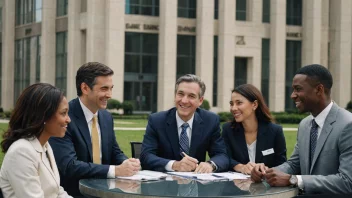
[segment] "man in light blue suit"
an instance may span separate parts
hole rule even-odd
[[[307,194],[348,194],[352,193],[352,114],[344,109],[339,107],[330,97],[331,89],[333,82],[330,72],[324,67],[320,65],[309,65],[299,69],[294,77],[292,86],[293,90],[291,96],[300,112],[310,112],[311,114],[300,122],[298,130],[297,141],[291,158],[285,163],[272,169],[268,169],[263,164],[255,167],[252,172],[252,179],[259,182],[263,177],[272,186],[280,186],[297,185],[301,191]]]
[[[195,171],[201,173],[207,173],[215,171],[226,171],[228,167],[229,162],[223,140],[220,134],[220,129],[219,116],[211,112],[199,108],[204,99],[205,85],[197,76],[191,74],[187,74],[178,79],[175,86],[175,107],[165,111],[153,114],[149,118],[148,123],[144,137],[140,159],[142,168],[145,169],[160,171],[187,171],[185,172]],[[210,155],[210,160],[206,162],[206,151]]]

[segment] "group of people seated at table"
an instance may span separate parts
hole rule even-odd
[[[183,75],[175,82],[174,107],[166,111],[150,114],[144,135],[140,158],[128,158],[119,147],[115,137],[113,116],[106,110],[108,100],[112,95],[114,71],[103,63],[89,62],[79,68],[76,75],[77,98],[68,102],[61,90],[49,84],[37,83],[26,88],[17,100],[10,119],[8,128],[3,137],[1,147],[5,155],[0,172],[0,187],[4,197],[77,197],[82,196],[79,190],[79,180],[93,178],[114,178],[118,176],[132,176],[142,169],[166,172],[173,171],[204,173],[234,171],[250,175],[253,182],[265,181],[272,186],[297,186],[302,194],[352,194],[352,114],[336,104],[330,97],[333,80],[329,70],[320,65],[309,65],[298,69],[292,83],[293,91],[291,96],[299,112],[310,112],[309,116],[302,120],[298,127],[297,140],[292,156],[286,161],[286,145],[282,127],[275,123],[260,91],[252,84],[243,84],[233,89],[228,107],[234,119],[220,126],[219,116],[212,112],[200,108],[203,101],[206,88],[204,83],[198,76],[191,74]],[[210,156],[207,161],[206,152]]]

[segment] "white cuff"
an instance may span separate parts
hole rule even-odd
[[[109,170],[107,176],[107,178],[111,179],[116,177],[115,174],[115,166],[109,166]]]
[[[170,160],[165,167],[166,170],[172,172],[170,171],[175,171],[172,169],[173,163],[176,161],[174,160]]]
[[[302,178],[302,176],[300,175],[296,175],[297,179],[297,183],[299,188],[303,190],[304,188],[304,184]]]

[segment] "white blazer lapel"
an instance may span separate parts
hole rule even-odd
[[[54,178],[58,185],[59,187],[60,185],[60,178],[58,170],[54,156],[52,149],[49,143],[47,143],[47,151],[49,160],[51,164],[51,169],[54,175]]]

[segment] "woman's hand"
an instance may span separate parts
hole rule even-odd
[[[234,167],[234,170],[241,173],[248,175],[250,175],[253,168],[255,167],[256,163],[250,162],[246,163],[248,164],[239,164]]]

